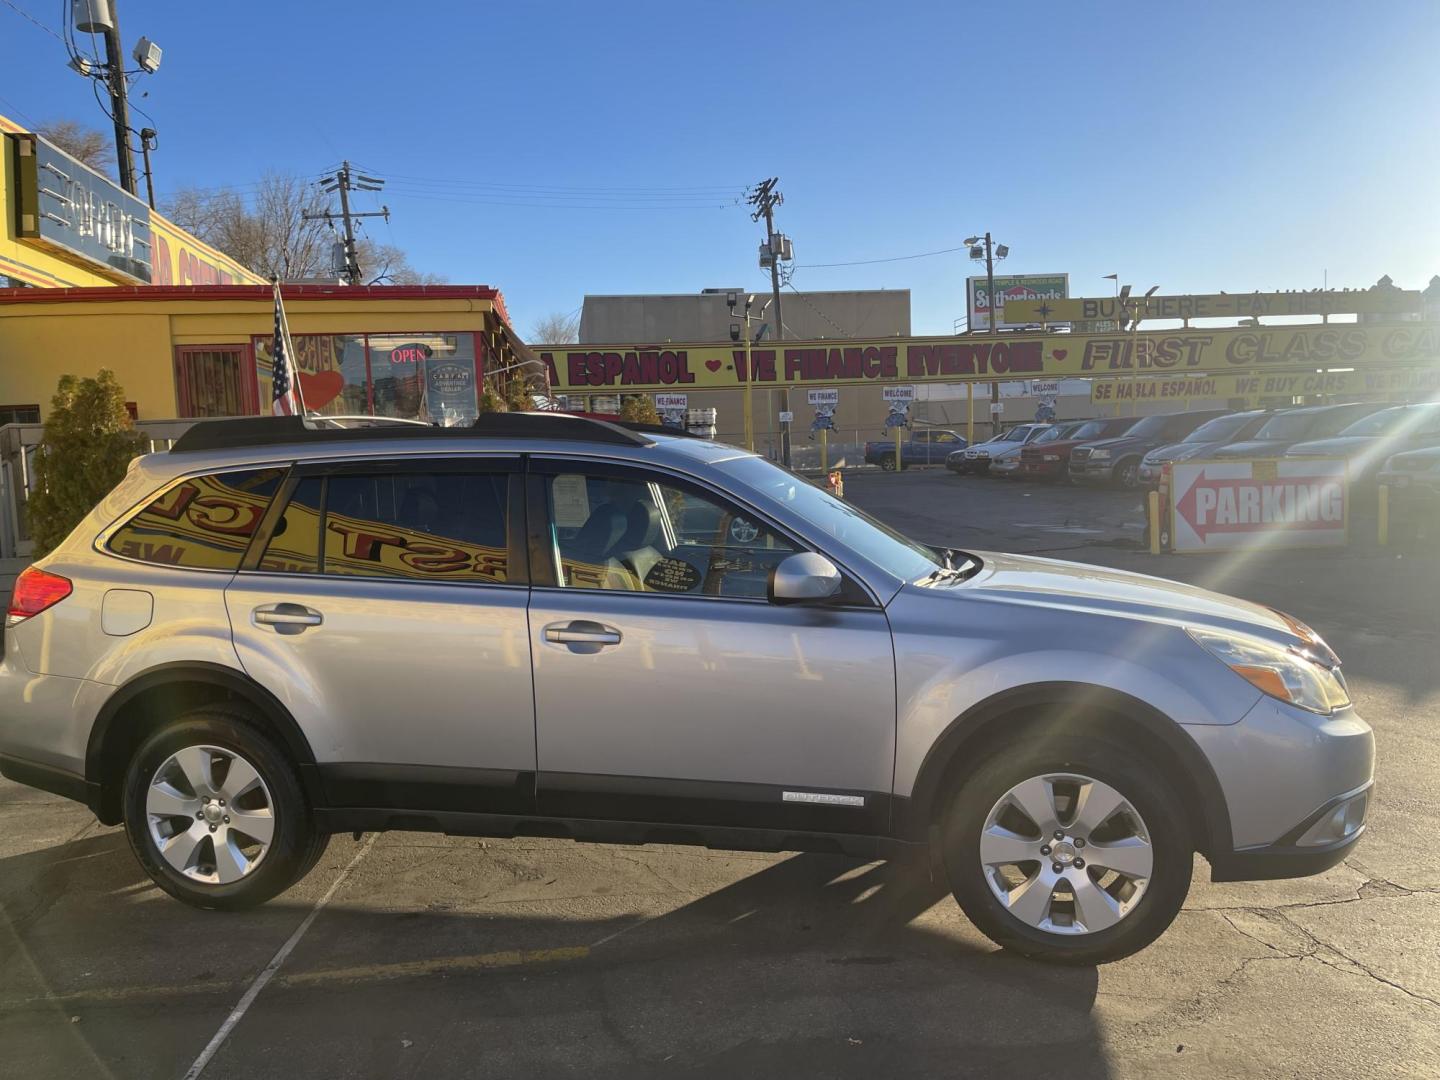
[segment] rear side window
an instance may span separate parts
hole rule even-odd
[[[259,566],[263,570],[348,576],[402,578],[473,583],[505,583],[510,576],[506,512],[508,474],[483,472],[388,473],[348,474],[302,480],[285,509]]]
[[[107,547],[114,554],[150,563],[179,567],[236,571],[249,542],[266,511],[284,473],[280,467],[219,473],[186,479],[164,491],[111,535]]]

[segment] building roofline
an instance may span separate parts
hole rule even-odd
[[[588,301],[594,299],[683,299],[713,297],[723,298],[725,294],[717,292],[688,292],[684,293],[598,294],[585,294],[583,300]],[[799,295],[814,296],[866,293],[884,293],[897,294],[910,292],[910,288],[878,288],[874,289],[860,289],[798,290]],[[754,289],[757,296],[769,296],[769,289]],[[736,293],[745,293],[746,289],[737,289]]]
[[[126,302],[142,301],[215,300],[269,301],[273,295],[271,285],[193,285],[189,286],[127,286],[64,288],[0,288],[0,303]],[[484,285],[373,285],[355,286],[304,284],[281,284],[281,295],[286,300],[485,300],[503,302],[498,289]]]

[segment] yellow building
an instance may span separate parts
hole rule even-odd
[[[169,222],[140,200],[44,140],[0,116],[0,195],[4,224],[0,236],[0,424],[41,420],[62,374],[93,375],[102,368],[114,370],[139,421],[270,412],[270,348],[275,322],[271,288],[263,279]],[[490,286],[390,286],[286,285],[283,292],[306,407],[328,415],[390,415],[448,423],[466,423],[475,416],[479,384],[487,373],[504,373],[520,360],[523,349],[509,329],[502,296]]]

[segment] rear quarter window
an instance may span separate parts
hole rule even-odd
[[[106,546],[112,554],[144,562],[175,567],[235,571],[285,472],[280,467],[216,473],[185,479],[164,490],[113,533]]]

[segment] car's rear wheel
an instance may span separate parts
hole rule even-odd
[[[1125,957],[1149,944],[1170,925],[1183,903],[1192,877],[1193,843],[1173,793],[1155,769],[1120,746],[1096,737],[1047,738],[1030,749],[1002,752],[983,762],[960,786],[942,823],[943,858],[955,899],[982,932],[1003,947],[1037,959],[1092,965]]]
[[[197,907],[236,910],[255,906],[285,890],[313,867],[329,840],[315,826],[295,771],[282,749],[243,713],[208,706],[188,713],[147,737],[132,758],[124,785],[125,823],[132,850],[156,884],[170,895]]]

